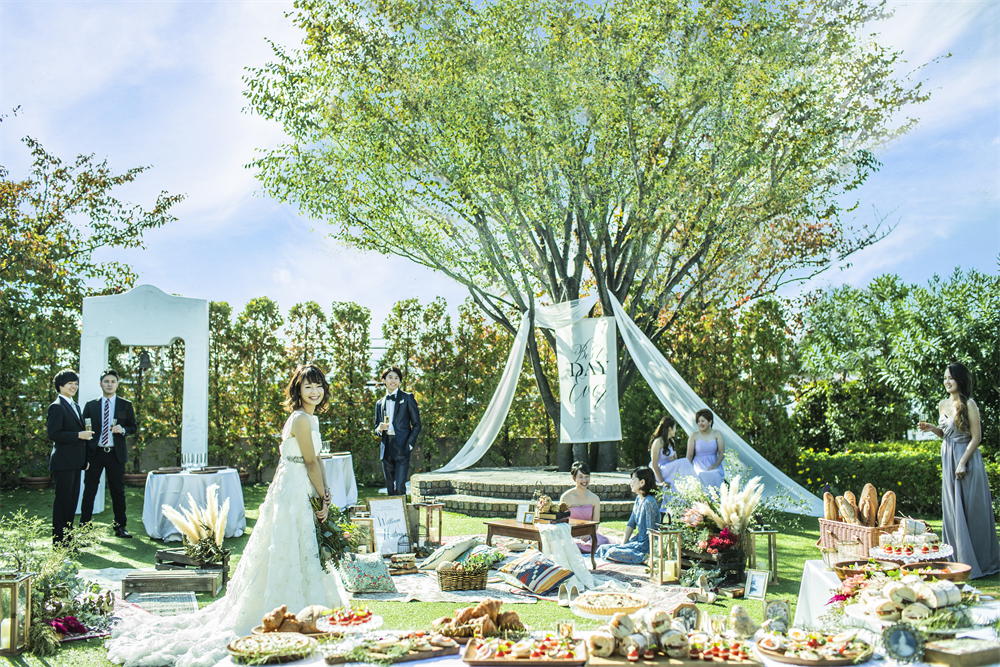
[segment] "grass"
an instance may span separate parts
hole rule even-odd
[[[104,512],[93,519],[107,534],[103,541],[81,553],[78,559],[81,568],[94,569],[113,568],[149,568],[154,562],[155,551],[164,547],[164,543],[149,539],[142,524],[143,489],[127,488],[128,529],[136,538],[129,540],[114,537],[111,527],[112,512],[108,501]],[[819,557],[814,545],[819,531],[815,519],[788,515],[782,523],[783,531],[778,540],[778,583],[768,588],[768,598],[787,600],[794,610],[804,562]],[[390,629],[427,627],[433,619],[452,614],[457,606],[452,603],[406,603],[371,601],[367,604],[385,620],[385,627]],[[6,659],[7,664],[32,667],[77,666],[109,666],[102,639],[67,643],[56,656],[42,659],[30,655]],[[52,488],[41,491],[11,489],[0,492],[0,511],[6,513],[23,509],[29,514],[51,520]],[[227,539],[226,544],[232,551],[232,566],[236,566],[258,517],[257,510],[267,491],[266,484],[243,487],[248,531],[243,537]],[[516,605],[516,610],[527,624],[538,629],[552,628],[570,613],[552,602],[540,601],[535,604]],[[445,512],[443,524],[445,535],[485,534],[483,519]],[[727,613],[734,604],[743,604],[760,622],[760,605],[755,602],[744,604],[741,600],[721,599],[714,605],[698,605],[709,613]],[[1000,595],[1000,575],[975,581],[978,588],[995,596]],[[579,629],[596,628],[597,621],[574,619]],[[358,488],[361,499],[378,496],[375,488]],[[624,531],[625,521],[608,521],[601,525]],[[925,517],[936,531],[940,533],[941,517]],[[209,594],[199,594],[198,599],[201,606],[213,601]]]

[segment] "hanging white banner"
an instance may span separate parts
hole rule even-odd
[[[572,325],[555,329],[561,401],[560,441],[566,443],[582,443],[621,440],[621,431],[617,385],[616,330],[614,317],[584,319]]]

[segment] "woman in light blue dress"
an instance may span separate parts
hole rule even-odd
[[[917,426],[922,431],[930,431],[942,438],[942,511],[943,541],[954,548],[954,561],[971,565],[970,578],[974,579],[1000,572],[1000,542],[997,537],[988,478],[979,445],[982,438],[981,419],[978,407],[972,397],[972,380],[969,371],[961,363],[951,363],[944,373],[944,386],[950,397],[939,402],[939,423],[937,427],[922,421]]]
[[[724,461],[725,444],[723,435],[713,428],[714,416],[709,409],[701,409],[696,414],[696,421],[699,431],[691,434],[688,439],[687,456],[704,487],[720,487],[725,478]]]
[[[608,544],[598,547],[595,557],[607,560],[625,563],[640,564],[648,561],[650,550],[649,529],[658,525],[660,516],[659,505],[652,493],[656,486],[656,481],[652,471],[644,466],[635,469],[631,475],[630,485],[632,492],[636,494],[636,500],[626,527],[623,544]]]

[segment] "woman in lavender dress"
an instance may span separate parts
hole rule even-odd
[[[676,431],[676,424],[673,418],[669,415],[662,418],[652,436],[650,443],[650,467],[659,484],[668,488],[672,488],[673,480],[677,477],[688,475],[695,477],[696,473],[688,458],[678,458],[674,446],[674,438]]]
[[[709,409],[703,409],[696,412],[696,422],[699,430],[689,436],[688,443],[687,456],[704,487],[720,487],[725,478],[724,462],[725,443],[723,435],[717,430],[713,428],[714,422],[714,415]]]
[[[943,541],[954,548],[954,560],[971,565],[970,578],[974,579],[1000,572],[1000,544],[997,537],[988,478],[979,446],[982,437],[980,413],[972,395],[972,380],[969,371],[961,363],[951,363],[944,373],[944,387],[950,396],[939,402],[939,423],[937,427],[922,421],[917,427],[922,431],[930,431],[942,438],[942,505]]]

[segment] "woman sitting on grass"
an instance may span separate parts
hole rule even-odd
[[[656,480],[652,471],[646,466],[636,468],[632,473],[630,481],[631,490],[636,494],[636,500],[626,526],[624,544],[609,544],[598,547],[596,554],[598,558],[624,563],[641,564],[648,560],[650,550],[649,529],[657,525],[659,521],[659,505],[652,493],[656,486]]]
[[[571,519],[600,522],[600,498],[589,489],[590,477],[589,465],[582,462],[575,462],[570,470],[575,486],[563,494],[560,498],[560,502],[568,504]],[[589,554],[591,550],[590,536],[575,541],[581,552]],[[608,538],[598,533],[596,547],[611,543]]]

